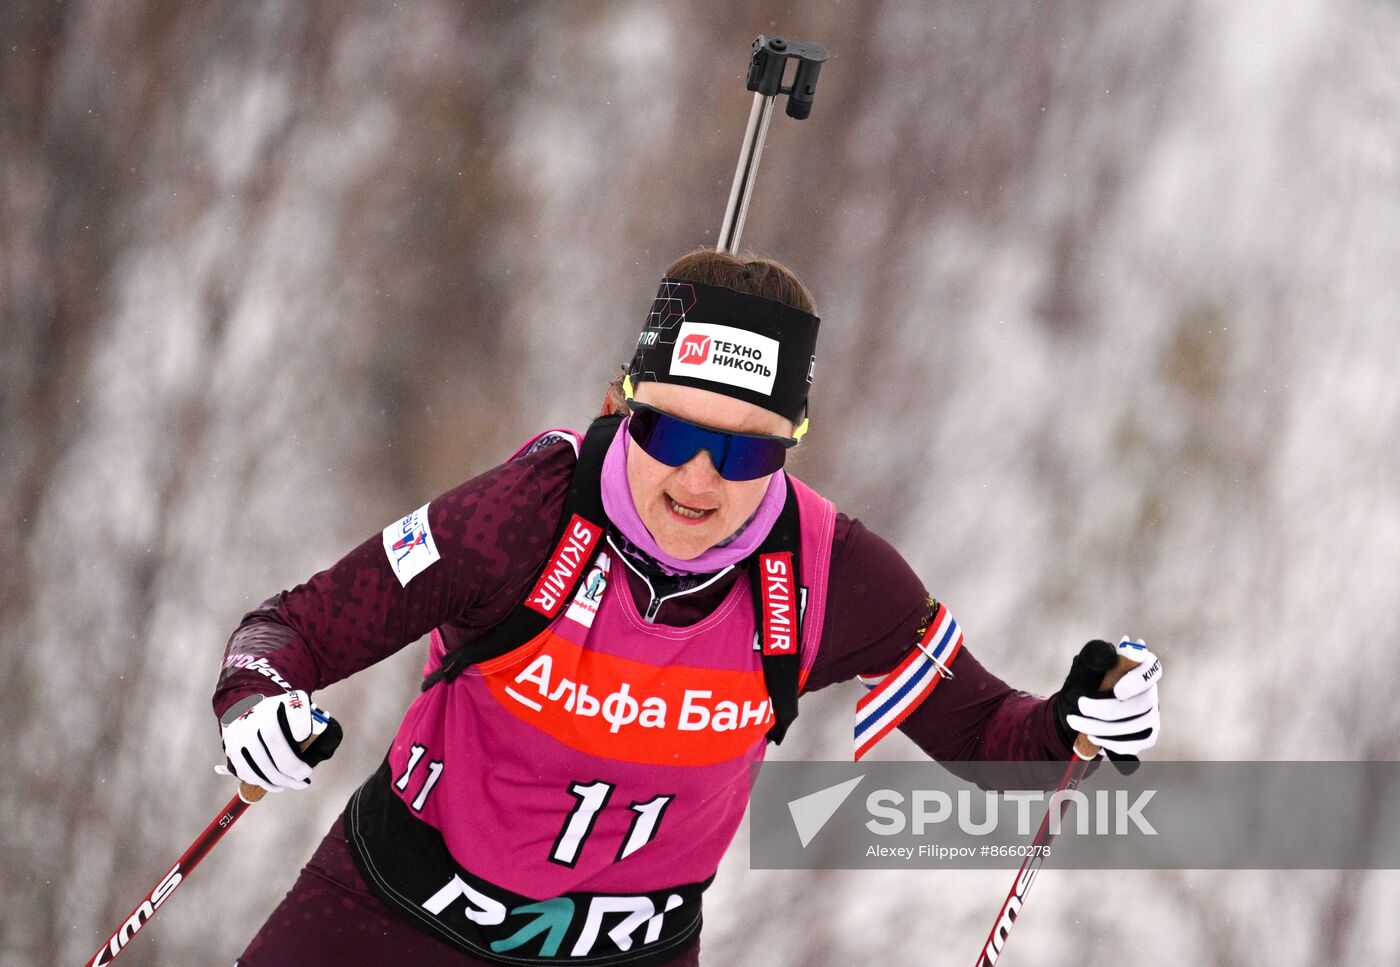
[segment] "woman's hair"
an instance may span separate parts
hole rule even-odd
[[[700,248],[680,256],[665,270],[664,277],[730,288],[743,293],[780,302],[807,313],[816,314],[815,300],[806,285],[788,268],[775,260],[755,256],[750,253],[741,256],[706,248]],[[609,386],[601,411],[602,415],[628,412],[622,386],[623,374],[619,374]]]

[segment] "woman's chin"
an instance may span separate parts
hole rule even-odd
[[[662,551],[674,559],[688,561],[700,556],[721,538],[711,539],[709,535],[714,528],[710,526],[695,527],[691,526],[679,527],[663,525],[653,529],[652,533]]]
[[[688,561],[700,556],[711,546],[709,542],[697,540],[693,537],[688,536],[685,540],[669,540],[658,537],[657,543],[665,553],[673,558],[683,561]]]

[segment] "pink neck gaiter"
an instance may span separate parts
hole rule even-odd
[[[669,570],[687,574],[710,573],[738,563],[756,551],[775,523],[785,504],[787,487],[784,471],[780,470],[773,474],[758,508],[748,521],[726,540],[690,560],[681,560],[664,552],[644,524],[635,506],[627,477],[627,452],[630,445],[629,418],[620,425],[605,457],[601,478],[601,494],[605,511],[613,524],[629,542]]]

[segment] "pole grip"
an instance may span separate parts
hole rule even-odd
[[[317,722],[323,722],[325,727],[311,735],[298,746],[306,754],[303,758],[312,766],[333,756],[343,736],[343,732],[338,722],[316,709],[313,714]],[[238,791],[239,799],[250,805],[259,801],[267,794],[268,790],[263,787],[240,780]]]
[[[1139,664],[1125,655],[1120,654],[1114,667],[1107,672],[1101,682],[1100,691],[1110,691],[1125,675]],[[1074,750],[1081,758],[1090,759],[1097,757],[1102,750],[1085,735],[1081,733],[1077,735],[1074,745]]]

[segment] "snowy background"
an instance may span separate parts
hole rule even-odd
[[[408,509],[497,462],[539,427],[584,424],[631,346],[665,263],[716,234],[748,108],[741,78],[755,33],[821,41],[832,50],[810,122],[774,119],[745,242],[792,265],[815,289],[824,326],[803,476],[897,545],[959,618],[981,660],[1019,687],[1048,693],[1087,638],[1144,635],[1167,659],[1162,758],[1397,759],[1400,597],[1400,6],[1383,2],[855,3],[205,3],[6,0],[0,7],[0,515],[11,538],[0,576],[0,962],[9,967],[83,963],[230,795],[208,699],[225,639],[246,608],[313,573]],[[1400,873],[1073,873],[1045,874],[1003,960],[1009,965],[1304,964],[1400,961]],[[742,832],[707,902],[707,964],[971,963],[1010,881],[1009,872],[794,874],[749,871]],[[349,740],[307,795],[277,797],[251,811],[125,956],[130,964],[231,963],[384,748],[417,685],[419,647],[317,697],[347,724]],[[811,698],[784,756],[847,758],[856,685]],[[917,754],[900,736],[882,754]]]

